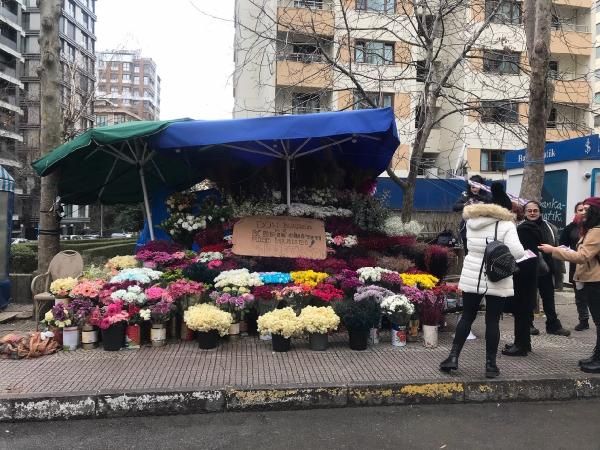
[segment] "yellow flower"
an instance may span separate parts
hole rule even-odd
[[[44,321],[47,322],[51,322],[54,318],[54,317],[51,310],[47,312],[46,312],[44,317]]]
[[[299,320],[304,331],[308,333],[315,333],[324,334],[334,330],[339,326],[340,319],[334,311],[332,307],[321,307],[307,306],[300,311]]]
[[[60,278],[53,281],[50,286],[50,292],[56,296],[63,297],[67,297],[70,291],[75,287],[78,282],[76,278],[68,277],[66,278]]]
[[[312,270],[305,271],[299,271],[291,272],[290,275],[295,284],[304,285],[311,287],[315,287],[315,286],[330,276],[326,273],[320,272],[316,272]]]
[[[415,274],[402,273],[400,276],[404,284],[412,287],[417,286],[423,289],[431,289],[436,286],[439,281],[439,279],[434,276],[430,274]]]
[[[285,338],[289,338],[299,333],[302,328],[301,324],[298,318],[292,308],[287,307],[285,308],[279,309],[266,313],[258,318],[258,332],[264,335],[269,333],[281,335]]]
[[[134,268],[138,266],[138,262],[133,255],[126,255],[124,256],[116,256],[108,260],[105,267],[112,270],[120,270],[128,268]]]
[[[192,306],[184,312],[184,320],[189,329],[206,332],[216,330],[221,336],[225,336],[228,332],[230,326],[233,321],[232,315],[220,309],[213,305],[207,304],[201,304]]]

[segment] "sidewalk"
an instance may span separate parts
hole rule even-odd
[[[349,350],[346,335],[333,336],[328,352],[310,352],[306,341],[295,339],[290,353],[272,353],[270,343],[253,337],[222,342],[216,350],[199,350],[195,342],[173,343],[165,347],[105,352],[101,350],[66,352],[31,360],[0,360],[0,421],[198,412],[257,409],[282,409],[416,403],[562,399],[600,396],[600,377],[578,371],[577,360],[590,355],[595,342],[595,329],[574,333],[569,338],[545,335],[543,317],[535,318],[542,335],[533,337],[533,353],[525,358],[498,357],[501,377],[494,380],[484,379],[484,323],[482,315],[473,326],[477,340],[467,342],[460,361],[460,370],[451,375],[439,373],[438,363],[447,356],[452,339],[452,332],[440,332],[440,346],[435,349],[425,349],[421,343],[410,343],[404,348],[393,348],[385,334],[381,343],[363,352]],[[557,309],[565,327],[572,329],[577,322],[572,292],[566,288],[564,293],[558,293]],[[501,347],[512,340],[512,317],[508,316],[501,323]],[[22,330],[34,324],[30,321],[0,325],[0,336],[11,329]]]

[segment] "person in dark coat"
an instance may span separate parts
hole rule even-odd
[[[577,251],[577,244],[581,236],[582,230],[582,221],[585,211],[583,202],[578,202],[575,206],[574,210],[575,214],[573,221],[564,228],[559,238],[559,244],[570,248]],[[575,294],[575,301],[578,314],[579,323],[573,328],[577,331],[581,331],[589,329],[589,310],[587,304],[581,295],[581,290],[576,289],[573,278],[577,264],[569,263],[569,281],[573,286]]]
[[[529,250],[536,254],[537,258],[531,258],[518,263],[519,270],[513,275],[514,285],[514,300],[512,303],[512,311],[514,318],[514,331],[515,339],[513,344],[507,344],[502,353],[507,356],[526,356],[531,349],[530,321],[530,317],[534,310],[536,305],[537,293],[537,284],[531,280],[536,280],[537,276],[539,258],[541,257],[538,247],[542,242],[542,235],[540,229],[535,223],[528,221],[523,221],[517,227],[517,232],[521,243],[525,250]]]
[[[462,213],[464,207],[472,204],[483,203],[489,203],[491,199],[490,195],[479,187],[471,184],[468,182],[471,181],[480,184],[485,184],[483,178],[479,175],[472,175],[467,183],[467,189],[461,195],[453,206],[453,211]],[[459,226],[459,234],[463,245],[465,257],[468,251],[467,248],[466,223],[463,218]]]
[[[544,253],[539,263],[541,267],[538,272],[537,285],[543,303],[544,311],[546,318],[546,333],[563,336],[570,336],[570,331],[563,328],[556,312],[554,289],[555,291],[554,276],[555,272],[559,269],[550,255]],[[542,218],[542,208],[540,203],[536,201],[529,201],[524,207],[526,220],[536,225],[540,230],[542,237],[542,243],[554,246],[558,244],[558,237],[554,227]],[[539,334],[539,331],[533,325],[533,311],[530,316],[531,334]]]

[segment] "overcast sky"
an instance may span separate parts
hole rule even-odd
[[[161,100],[161,119],[188,117],[196,119],[230,118],[233,102],[231,76],[233,69],[233,47],[234,29],[233,24],[234,0],[220,0],[216,1],[196,0],[97,0],[96,5],[97,22],[96,27],[97,40],[96,51],[119,48],[141,49],[143,56],[152,58],[157,64],[158,72],[162,79]],[[219,20],[209,16],[226,19]]]

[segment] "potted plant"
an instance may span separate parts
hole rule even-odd
[[[160,301],[149,306],[152,324],[151,333],[151,338],[152,346],[155,347],[164,346],[166,343],[166,329],[165,325],[170,318],[173,306],[170,302],[163,300]]]
[[[364,350],[368,347],[369,330],[375,326],[379,322],[380,310],[379,305],[371,298],[367,298],[361,301],[355,301],[352,299],[348,299],[336,305],[336,312],[344,325],[348,331],[350,348],[354,350]]]
[[[151,311],[147,308],[141,308],[135,305],[131,304],[128,307],[128,312],[129,318],[126,330],[126,348],[140,348],[142,339],[141,326],[151,320]]]
[[[123,310],[123,306],[122,302],[114,302],[100,309],[97,314],[92,313],[92,316],[95,317],[96,322],[92,324],[99,326],[101,330],[103,347],[105,351],[118,351],[125,345],[125,330],[127,321],[129,317],[127,312]]]
[[[374,301],[375,303],[380,304],[383,299],[388,296],[395,295],[392,291],[380,286],[370,284],[358,287],[353,297],[354,301],[358,301],[358,302],[366,300]],[[378,320],[370,331],[370,343],[375,344],[379,343],[379,330],[381,327],[381,316],[379,316]]]
[[[178,333],[182,340],[188,341],[193,339],[193,330],[189,329],[183,320],[183,314],[190,306],[199,302],[205,289],[203,284],[198,282],[193,281],[182,278],[178,278],[168,284],[166,289],[168,295],[173,301],[175,306],[171,321],[172,323],[172,334]]]
[[[258,318],[258,331],[262,334],[270,333],[272,337],[272,347],[274,352],[286,352],[290,349],[291,341],[291,337],[297,334],[301,329],[301,325],[299,320],[294,311],[291,307],[286,307],[266,313]]]
[[[401,294],[397,294],[384,298],[380,304],[382,313],[388,317],[392,323],[392,346],[406,346],[406,326],[415,310],[414,305],[409,301],[407,297]]]
[[[82,335],[81,342],[84,343],[84,335],[83,328],[87,325],[94,306],[91,300],[84,298],[76,298],[71,300],[68,306],[75,330],[65,328],[63,332],[63,339],[65,348],[68,346],[76,348],[79,346],[80,340],[80,336],[79,331],[82,330]],[[86,344],[90,344],[95,345],[97,342],[97,329],[94,336],[90,336],[86,333]],[[91,346],[88,345],[85,347],[89,348]],[[96,329],[92,326],[94,330]]]
[[[322,307],[306,306],[301,312],[298,318],[300,322],[302,330],[309,334],[309,346],[311,350],[323,351],[327,349],[328,343],[328,333],[335,330],[339,325],[340,319],[334,311],[332,307]]]
[[[233,322],[230,327],[229,334],[231,336],[236,336],[240,334],[240,321],[245,310],[246,311],[254,304],[255,300],[254,296],[250,293],[247,287],[225,287],[223,292],[215,291],[210,294],[210,298],[215,302],[216,306],[231,314],[233,318]]]
[[[435,348],[438,344],[438,327],[442,319],[446,301],[446,291],[443,285],[427,292],[419,306],[420,317],[423,325],[423,338],[424,346],[428,348]]]
[[[62,304],[66,305],[69,301],[69,296],[71,291],[78,283],[77,279],[70,277],[64,278],[59,278],[53,281],[50,285],[50,291],[55,297],[55,304]]]
[[[197,332],[198,343],[200,348],[205,349],[211,349],[216,347],[218,342],[218,336],[225,336],[228,332],[233,319],[231,314],[220,309],[214,305],[206,304],[201,304],[197,305],[193,305],[184,312],[184,321],[188,328]]]

